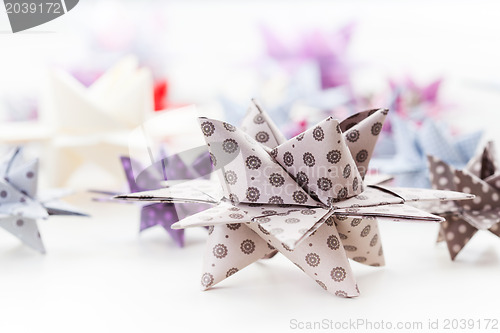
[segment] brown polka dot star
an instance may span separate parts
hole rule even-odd
[[[488,142],[485,146],[467,165],[464,170],[457,170],[433,156],[428,157],[430,176],[433,187],[437,189],[459,191],[475,195],[474,200],[463,202],[449,202],[445,204],[433,205],[425,209],[446,218],[446,221],[441,224],[438,241],[446,241],[451,258],[453,261],[478,230],[487,230],[500,237],[500,171],[493,142]]]

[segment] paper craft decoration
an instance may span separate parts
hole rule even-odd
[[[262,34],[268,56],[258,62],[258,67],[264,69],[253,94],[262,104],[287,138],[295,136],[303,132],[310,126],[318,122],[333,113],[338,117],[346,117],[354,112],[351,104],[355,99],[351,86],[351,76],[352,65],[348,56],[347,51],[355,24],[348,24],[335,31],[329,32],[318,30],[301,31],[293,35],[293,39],[288,41],[267,26],[262,26]],[[225,120],[230,123],[239,123],[244,116],[245,107],[226,96],[220,96],[219,100],[224,112]]]
[[[407,121],[396,115],[392,115],[391,119],[392,129],[392,136],[384,139],[391,141],[395,147],[395,154],[391,156],[377,156],[373,159],[371,167],[380,172],[395,176],[395,184],[400,186],[426,188],[430,187],[427,164],[427,155],[431,155],[435,156],[456,168],[463,168],[472,157],[481,139],[482,131],[478,131],[462,135],[454,136],[443,126],[441,126],[433,120],[428,118],[418,127],[413,123]]]
[[[324,89],[350,85],[350,72],[352,65],[348,56],[347,52],[353,32],[354,24],[349,24],[336,31],[329,32],[314,30],[304,32],[294,35],[296,39],[287,43],[282,41],[287,40],[282,36],[278,36],[276,32],[265,26],[262,28],[262,32],[267,52],[270,57],[274,59],[282,65],[293,69],[305,63],[313,63],[319,68],[321,88]]]
[[[294,75],[283,76],[276,73],[260,83],[254,94],[265,107],[270,117],[274,119],[286,137],[292,137],[305,131],[309,125],[318,122],[333,112],[337,115],[342,114],[346,115],[353,114],[345,106],[353,100],[346,87],[337,87],[325,89],[321,88],[318,69],[313,66],[306,64],[295,70]],[[226,121],[230,123],[239,123],[245,117],[246,105],[234,101],[221,95],[219,100],[223,109]]]
[[[283,254],[326,290],[338,296],[354,297],[360,294],[347,258],[367,265],[382,266],[384,261],[377,220],[411,220],[440,222],[444,219],[409,206],[404,203],[422,200],[442,200],[471,198],[471,195],[453,192],[370,186],[364,186],[363,177],[388,110],[371,110],[359,113],[341,122],[330,117],[296,137],[287,141],[265,113],[258,107],[252,107],[244,120],[241,130],[225,122],[200,117],[201,127],[222,187],[223,196],[200,188],[198,184],[190,187],[188,183],[159,190],[126,195],[118,197],[140,200],[166,202],[205,202],[217,206],[177,222],[172,228],[185,228],[197,226],[211,226],[201,281],[203,288],[208,289],[257,260],[271,256],[277,251]]]
[[[397,117],[396,121],[401,121],[410,123],[408,126],[420,127],[424,121],[429,121],[429,117],[433,121],[437,121],[444,112],[451,106],[446,104],[440,99],[440,91],[443,81],[442,77],[425,84],[421,84],[409,76],[398,79],[389,79],[388,83],[389,89],[384,93],[366,98],[357,98],[357,104],[370,106],[383,104],[390,105],[390,109],[393,110],[384,125],[375,154],[377,157],[382,156],[392,156],[397,153],[395,145],[398,138],[393,138],[393,119]],[[409,185],[413,186],[410,181]]]
[[[442,85],[443,79],[440,78],[427,84],[419,84],[409,76],[401,80],[390,80],[389,82],[392,94],[392,103],[391,107],[394,109],[395,113],[404,118],[411,119],[416,122],[420,122],[426,118],[430,117],[435,119],[442,111],[446,109],[445,105],[439,100],[439,91]]]
[[[462,202],[450,202],[445,205],[443,204],[429,206],[426,209],[446,218],[446,222],[441,223],[438,241],[446,241],[451,259],[454,260],[468,242],[478,230],[487,230],[500,237],[500,171],[495,149],[493,142],[488,142],[480,152],[474,156],[463,170],[456,169],[433,155],[428,158],[433,188],[444,190],[451,190],[474,194],[476,196],[472,201]]]
[[[17,148],[7,155],[3,162],[0,165],[0,227],[12,234],[26,245],[41,253],[45,253],[45,248],[40,235],[37,224],[37,219],[45,219],[52,215],[76,215],[85,216],[86,214],[77,211],[69,205],[58,200],[60,198],[68,194],[68,191],[61,190],[49,192],[41,195],[37,195],[38,171],[38,160],[23,161],[21,148]]]
[[[153,92],[151,75],[147,69],[138,68],[137,60],[133,58],[126,58],[115,66],[105,73],[87,89],[75,79],[63,71],[51,71],[48,93],[44,95],[43,112],[46,123],[52,125],[52,135],[49,144],[49,167],[52,184],[59,186],[65,183],[76,169],[85,163],[93,163],[112,174],[117,174],[119,167],[116,157],[128,154],[128,132],[142,124],[146,119],[147,115],[153,113]]]
[[[128,56],[104,74],[88,88],[84,86],[71,76],[61,70],[54,70],[50,72],[48,83],[43,94],[38,122],[17,124],[5,124],[0,127],[0,139],[7,144],[16,145],[34,142],[42,142],[47,149],[46,168],[48,183],[53,186],[60,186],[66,183],[74,172],[86,163],[93,164],[108,172],[110,178],[120,173],[118,157],[129,153],[129,132],[143,125],[145,120],[153,114],[153,91],[150,72],[143,68],[138,68],[137,59]],[[93,182],[91,177],[87,182]]]
[[[198,156],[191,165],[186,165],[179,155],[175,155],[162,159],[162,161],[151,166],[143,171],[136,178],[134,175],[133,161],[128,157],[121,157],[121,161],[126,176],[130,192],[137,192],[162,188],[161,182],[168,179],[178,181],[199,178],[208,178],[211,172],[211,163],[207,151]],[[184,247],[184,230],[175,229],[171,229],[171,225],[181,219],[209,208],[209,205],[201,203],[192,204],[180,203],[153,203],[143,205],[141,209],[140,224],[140,231],[150,228],[157,225],[162,226],[168,233],[179,247]]]

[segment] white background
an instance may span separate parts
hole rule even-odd
[[[204,229],[186,231],[186,248],[178,249],[160,227],[137,236],[139,211],[136,206],[90,202],[88,194],[81,194],[70,199],[92,214],[92,218],[56,218],[39,222],[48,253],[44,257],[26,248],[5,232],[0,233],[0,332],[163,332],[290,331],[290,319],[302,321],[366,319],[374,321],[422,321],[425,329],[429,319],[500,319],[498,304],[500,296],[500,240],[486,232],[479,232],[454,262],[450,261],[446,247],[435,245],[437,225],[413,223],[380,223],[387,264],[386,268],[369,268],[353,263],[361,293],[357,299],[342,299],[325,292],[292,264],[282,257],[254,264],[207,292],[198,290],[205,235]],[[458,106],[449,116],[454,125],[468,131],[484,127],[491,138],[499,138],[500,74],[498,36],[500,30],[499,5],[490,1],[348,1],[242,2],[189,1],[162,3],[167,30],[152,37],[160,44],[167,43],[169,51],[166,68],[173,83],[174,98],[203,104],[223,90],[241,97],[248,92],[252,75],[239,65],[261,52],[262,45],[255,31],[256,22],[267,22],[280,29],[316,24],[333,28],[354,20],[359,23],[351,50],[354,60],[370,66],[357,74],[358,85],[364,89],[375,89],[388,76],[410,73],[423,81],[441,76],[446,78],[444,97]],[[74,34],[75,24],[93,26],[88,16],[99,9],[119,12],[124,3],[144,11],[150,2],[82,1],[73,11],[59,19],[25,33],[11,34],[6,15],[0,10],[0,91],[24,90],[39,91],[47,67],[82,58],[80,35]]]

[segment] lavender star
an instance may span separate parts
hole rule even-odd
[[[142,171],[137,177],[134,177],[134,163],[138,163],[127,157],[121,157],[122,164],[131,193],[141,191],[158,189],[162,187],[161,182],[167,180],[183,180],[194,179],[200,177],[208,177],[212,169],[210,159],[208,153],[204,152],[195,159],[190,167],[186,165],[179,155],[175,155],[165,158]],[[158,225],[163,227],[168,233],[179,247],[184,247],[184,230],[177,230],[171,229],[171,225],[183,218],[202,211],[209,207],[207,204],[185,204],[163,203],[155,203],[144,205],[141,210],[140,227],[140,231],[142,231]]]

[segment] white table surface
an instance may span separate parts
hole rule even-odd
[[[500,319],[499,305],[500,287],[500,239],[486,232],[478,232],[455,261],[451,262],[444,244],[435,246],[437,225],[426,223],[379,223],[388,266],[381,268],[366,267],[352,262],[362,296],[354,299],[343,299],[329,294],[281,255],[252,265],[208,291],[200,291],[199,284],[206,232],[203,228],[186,231],[186,247],[179,249],[160,226],[138,234],[139,209],[136,205],[91,202],[89,194],[81,194],[69,199],[92,214],[92,218],[56,217],[39,223],[48,254],[41,255],[23,246],[8,233],[0,231],[0,332],[199,332],[280,332],[295,331],[292,319],[302,322],[327,320],[342,321],[370,320],[374,325],[378,322],[422,322],[424,329],[407,331],[427,331],[428,320],[463,319]],[[364,331],[364,325],[350,332]]]

